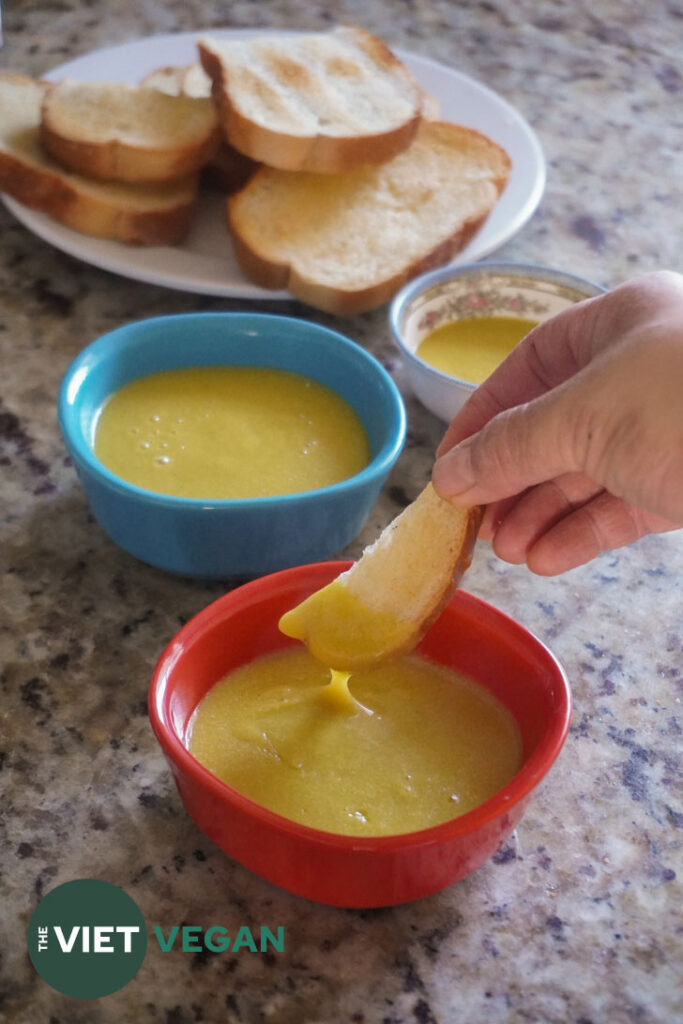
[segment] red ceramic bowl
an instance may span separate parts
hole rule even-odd
[[[332,834],[293,822],[251,801],[215,777],[190,754],[184,742],[191,714],[212,685],[232,670],[259,655],[296,643],[280,634],[277,624],[281,614],[349,567],[348,561],[299,566],[257,579],[221,597],[188,622],[166,648],[155,668],[148,701],[152,726],[168,760],[185,807],[200,829],[229,855],[259,875],[289,891],[322,903],[348,907],[376,907],[398,904],[431,894],[464,877],[486,861],[516,826],[532,794],[557,757],[567,734],[571,707],[570,689],[562,668],[547,648],[518,623],[465,591],[458,591],[417,649],[423,656],[468,674],[491,691],[515,715],[523,740],[523,764],[516,776],[488,801],[456,819],[419,832],[373,838]]]

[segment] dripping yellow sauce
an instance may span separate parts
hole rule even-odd
[[[265,655],[235,670],[207,693],[192,716],[187,739],[190,752],[216,776],[257,803],[296,822],[339,834],[383,836],[423,829],[454,818],[487,800],[514,776],[521,762],[521,739],[513,716],[484,688],[463,676],[412,654],[353,674],[331,671],[298,646]]]

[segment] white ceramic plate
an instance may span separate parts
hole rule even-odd
[[[145,282],[203,294],[255,298],[292,298],[285,292],[266,291],[248,282],[236,264],[225,225],[224,200],[218,195],[204,195],[190,232],[183,244],[173,247],[135,247],[82,235],[4,195],[4,204],[28,229],[57,248],[98,267]],[[516,109],[487,87],[451,68],[417,55],[397,50],[399,55],[416,76],[425,90],[439,100],[442,118],[476,128],[506,148],[514,166],[506,189],[484,226],[453,262],[460,263],[481,259],[504,244],[523,226],[539,204],[545,184],[545,159],[534,132]],[[228,37],[254,35],[254,30],[211,30],[202,32],[152,36],[119,46],[98,50],[53,69],[45,78],[138,82],[145,74],[161,66],[189,64],[197,58],[196,41],[199,36]]]

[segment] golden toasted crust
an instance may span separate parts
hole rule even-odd
[[[508,180],[511,164],[507,154],[489,139],[473,130],[440,122],[422,122],[415,144],[396,157],[396,177],[391,163],[342,176],[295,176],[264,166],[254,174],[245,188],[228,199],[227,218],[238,263],[248,278],[266,289],[285,289],[304,302],[339,316],[364,312],[387,302],[409,279],[451,260],[469,241],[485,221]],[[334,184],[335,191],[328,205],[314,211],[311,218],[323,225],[313,242],[319,248],[327,231],[331,246],[339,243],[340,235],[347,236],[340,252],[355,243],[352,258],[364,262],[358,251],[371,246],[376,257],[384,249],[405,257],[404,262],[393,258],[386,262],[392,269],[376,271],[376,262],[349,287],[340,262],[338,275],[312,258],[308,250],[314,229],[304,216],[297,218],[294,210],[311,204]],[[430,212],[431,194],[452,187],[448,179],[449,157],[434,156],[435,174],[426,168],[433,155],[452,151],[455,162],[453,166],[453,202],[443,218]],[[349,227],[353,209],[367,210],[368,217],[384,207],[391,210],[386,241],[382,242],[385,226],[378,222],[375,230],[366,228],[362,216]],[[470,148],[474,169],[471,202],[466,188],[459,185],[456,176],[468,170]],[[424,244],[415,244],[415,219],[421,212],[424,193]],[[414,251],[404,246],[398,219],[403,216]],[[274,212],[269,225],[266,215],[262,224],[253,215],[260,210]],[[488,162],[480,176],[476,162],[482,150]],[[404,195],[395,183],[407,181],[410,187]],[[489,189],[486,199],[481,197],[482,180]],[[291,205],[283,200],[290,193]]]
[[[364,551],[359,561],[340,577],[349,591],[359,598],[362,604],[383,614],[389,612],[401,622],[401,628],[391,637],[390,646],[376,648],[373,661],[408,652],[414,648],[437,619],[452,596],[470,565],[483,513],[480,506],[457,507],[445,502],[429,483],[410,506],[386,527],[376,542]]]
[[[47,84],[22,76],[0,73],[0,189],[31,208],[44,212],[70,227],[83,233],[129,243],[155,245],[177,243],[186,233],[196,202],[198,181],[195,176],[161,186],[109,185],[88,180],[63,170],[43,153],[37,139],[41,104]]]
[[[310,134],[288,130],[288,114],[284,92],[300,95],[303,102],[317,91],[317,78],[299,60],[293,60],[285,51],[265,54],[264,62],[278,84],[267,81],[262,74],[248,67],[230,65],[209,40],[200,40],[198,45],[201,64],[213,82],[213,94],[225,136],[233,146],[256,161],[282,170],[304,170],[320,173],[343,173],[363,165],[387,161],[410,145],[421,119],[423,92],[410,73],[382,42],[363,30],[354,27],[344,30],[353,34],[356,46],[370,57],[379,72],[395,73],[410,81],[414,87],[413,110],[401,122],[372,133],[352,126],[344,134],[331,134],[321,131]],[[275,112],[281,111],[282,124],[276,128],[261,123],[239,109],[240,98],[246,95],[256,97]],[[353,61],[338,55],[327,61],[326,70],[328,75],[351,82],[357,73]]]
[[[368,163],[384,163],[410,145],[420,121],[420,115],[416,114],[410,121],[389,133],[343,139],[320,135],[309,137],[290,135],[254,125],[221,96],[218,101],[223,130],[232,145],[256,162],[284,170],[303,170],[319,173],[343,173]]]
[[[382,661],[412,652],[438,619],[453,596],[471,562],[478,532],[483,516],[483,508],[473,507],[467,511],[467,522],[461,551],[454,565],[450,581],[434,594],[434,601],[430,609],[421,618],[414,621],[411,629],[404,632],[401,642],[395,642],[384,648],[378,648],[373,658],[369,659],[365,657],[355,660],[340,655],[336,663],[331,663],[330,667],[347,671],[367,668]]]
[[[205,165],[215,153],[220,139],[217,133],[205,140],[201,146],[181,151],[172,147],[151,152],[142,147],[133,147],[115,140],[102,144],[97,144],[68,139],[60,136],[43,123],[40,130],[41,143],[49,154],[63,166],[85,176],[101,180],[113,180],[133,182],[160,182],[173,180],[194,172]]]
[[[332,668],[349,671],[370,667],[380,661],[406,653],[416,646],[441,613],[470,563],[482,512],[479,507],[461,508],[444,501],[429,483],[413,502],[383,530],[378,539],[363,552],[361,558],[329,585],[314,593],[280,619],[280,628],[285,634],[304,641],[314,656]]]
[[[155,245],[172,245],[182,240],[188,230],[196,204],[196,187],[191,185],[184,196],[172,207],[165,203],[154,210],[152,200],[149,209],[125,208],[116,202],[83,193],[71,180],[29,165],[7,153],[0,151],[0,189],[27,206],[48,214],[67,226],[88,235],[116,240],[128,244]]]
[[[211,119],[201,134],[194,133],[184,141],[172,136],[165,145],[157,140],[135,143],[117,135],[116,124],[112,124],[111,137],[88,139],[86,129],[81,135],[80,126],[70,116],[68,98],[64,99],[60,84],[56,83],[46,91],[41,114],[40,139],[45,150],[62,166],[90,178],[134,182],[162,182],[176,179],[195,172],[205,165],[217,150],[221,140],[221,132],[217,119]],[[176,99],[184,104],[188,100],[166,93],[164,102],[171,105]],[[103,104],[102,119],[106,125],[108,114]],[[131,101],[131,116],[135,115],[135,97]]]
[[[248,157],[236,149],[222,137],[220,143],[216,151],[202,168],[202,176],[211,185],[230,195],[244,187],[259,166]],[[184,66],[167,66],[159,68],[145,76],[139,85],[157,89],[170,95],[185,95],[198,97],[210,94],[211,84],[198,63]]]
[[[463,224],[459,230],[433,248],[429,253],[405,267],[401,272],[388,279],[358,290],[348,290],[327,286],[300,274],[294,266],[284,263],[278,263],[260,253],[249,245],[240,235],[239,220],[232,221],[230,201],[228,202],[227,219],[236,257],[241,269],[247,278],[265,289],[286,290],[302,302],[335,315],[346,316],[366,312],[390,301],[405,283],[420,274],[449,262],[460,250],[464,248],[486,220],[486,216],[474,218]]]
[[[358,26],[353,26],[356,42],[360,49],[364,50],[377,66],[388,71],[404,68],[402,63],[383,41],[366,30]]]
[[[465,518],[462,540],[458,551],[452,566],[452,570],[449,581],[435,598],[431,609],[409,638],[401,651],[396,653],[406,653],[416,646],[439,617],[457,589],[465,573],[471,564],[478,533],[483,517],[483,508],[479,506],[473,506],[463,510]]]
[[[189,66],[166,65],[158,68],[146,74],[140,81],[140,85],[147,88],[154,88],[173,96],[180,95],[183,91],[183,82],[188,70]]]

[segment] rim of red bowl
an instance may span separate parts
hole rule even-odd
[[[193,756],[159,709],[160,704],[167,712],[166,694],[168,675],[183,654],[183,647],[225,618],[232,605],[243,605],[246,596],[251,604],[258,603],[258,597],[264,590],[270,595],[277,593],[278,585],[298,575],[304,576],[314,567],[319,570],[337,568],[339,573],[350,567],[352,561],[327,561],[288,568],[248,582],[223,595],[198,612],[179,630],[163,650],[154,669],[148,695],[148,709],[152,727],[158,741],[169,758],[191,777],[218,797],[227,800],[270,828],[275,828],[314,844],[345,849],[386,851],[440,843],[462,835],[472,833],[517,804],[541,782],[558,756],[568,733],[572,709],[571,689],[563,667],[551,650],[533,633],[510,616],[465,590],[458,589],[449,603],[464,599],[487,614],[504,620],[507,628],[528,638],[543,651],[555,671],[560,697],[550,725],[527,761],[510,781],[488,800],[462,815],[423,830],[382,836],[360,836],[329,832],[293,821],[257,803],[218,778]]]

